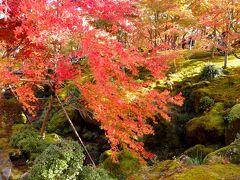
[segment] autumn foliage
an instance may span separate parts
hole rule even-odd
[[[128,149],[140,156],[147,158],[152,157],[152,154],[145,151],[142,142],[139,142],[139,138],[148,134],[153,134],[153,127],[146,122],[152,121],[156,122],[155,118],[158,113],[167,120],[171,120],[168,114],[170,104],[182,105],[183,99],[180,95],[172,96],[168,90],[161,92],[150,87],[154,80],[164,78],[164,73],[167,68],[167,60],[173,56],[160,54],[156,51],[141,53],[138,51],[137,47],[125,48],[123,44],[116,39],[116,33],[119,29],[123,29],[129,33],[135,29],[135,25],[131,18],[140,15],[136,7],[137,1],[113,0],[106,0],[102,1],[96,0],[21,0],[17,1],[13,0],[3,0],[0,10],[1,15],[0,24],[0,48],[1,54],[0,71],[1,85],[13,85],[15,91],[23,105],[28,109],[30,113],[34,113],[35,108],[32,103],[38,100],[34,97],[33,86],[45,82],[49,82],[53,84],[56,91],[67,81],[72,81],[79,89],[81,93],[81,102],[85,102],[85,106],[92,110],[95,119],[101,124],[101,128],[104,129],[111,145],[112,152],[117,152],[123,147]],[[152,78],[145,80],[139,79],[139,72],[142,66],[151,72]],[[110,24],[110,29],[100,28],[96,28],[93,23],[101,20],[106,21]],[[15,72],[20,70],[22,73],[20,77]],[[70,60],[74,58],[79,60],[75,63]],[[80,62],[86,63],[83,69],[83,67]]]

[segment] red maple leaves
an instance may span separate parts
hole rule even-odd
[[[149,125],[148,121],[153,121],[157,112],[166,119],[171,119],[168,115],[169,110],[168,105],[173,104],[181,105],[183,102],[181,95],[172,97],[169,91],[160,92],[151,88],[152,79],[160,79],[164,77],[164,72],[167,68],[166,61],[171,56],[167,55],[161,55],[154,51],[150,54],[141,54],[136,48],[132,47],[128,49],[124,48],[114,35],[106,31],[102,28],[96,28],[92,25],[94,21],[102,19],[110,22],[115,30],[113,33],[117,33],[117,28],[128,28],[129,31],[134,25],[131,21],[130,16],[138,13],[134,5],[135,1],[131,1],[119,0],[120,1],[109,0],[103,1],[91,0],[57,0],[50,1],[46,0],[20,0],[17,7],[14,0],[9,0],[10,14],[5,23],[0,25],[1,27],[9,27],[4,32],[0,30],[0,37],[3,47],[8,55],[4,58],[8,61],[0,70],[1,78],[6,79],[4,76],[7,70],[12,69],[8,73],[13,74],[7,78],[14,79],[13,70],[21,69],[23,74],[21,78],[26,81],[7,81],[4,83],[14,83],[19,99],[30,112],[35,111],[30,103],[36,101],[32,88],[33,84],[45,81],[50,81],[57,85],[64,84],[65,81],[73,81],[80,90],[82,98],[93,112],[95,119],[101,124],[101,128],[104,129],[111,145],[111,149],[115,152],[124,146],[140,156],[147,157],[152,157],[152,154],[145,151],[143,147],[143,143],[139,142],[139,138],[145,135],[154,133],[152,126]],[[146,81],[138,79],[140,67],[144,67],[151,72],[152,78]],[[70,59],[74,55],[78,59],[78,63],[72,63]],[[87,76],[92,76],[91,80],[82,80]],[[86,66],[83,68],[80,64],[83,59]],[[8,39],[12,39],[14,43],[12,45]],[[8,34],[10,37],[6,38]]]

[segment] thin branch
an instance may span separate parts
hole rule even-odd
[[[73,130],[79,141],[83,148],[90,160],[94,167],[96,167],[96,166],[91,156],[83,142],[76,129],[69,116],[59,97],[57,94],[55,95],[58,101],[61,106],[62,110],[63,110],[65,115]]]

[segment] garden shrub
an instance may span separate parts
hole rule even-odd
[[[77,179],[78,180],[114,180],[114,178],[110,177],[108,173],[105,169],[101,168],[95,168],[91,166],[84,166],[83,169]]]
[[[205,111],[214,105],[214,99],[213,99],[208,96],[205,96],[201,98],[200,101],[200,108],[199,106],[200,110],[200,111],[204,112]]]
[[[14,148],[19,148],[24,155],[30,160],[33,160],[39,155],[53,142],[58,140],[60,138],[56,135],[58,137],[49,137],[53,135],[46,135],[46,139],[42,139],[39,132],[37,130],[30,126],[26,126],[22,128],[17,132],[10,138],[10,142],[11,146],[16,147]]]
[[[52,144],[47,148],[45,150],[34,162],[34,164],[29,173],[29,179],[32,180],[48,180],[63,179],[65,180],[76,179],[76,178],[82,170],[83,166],[83,161],[85,157],[80,146],[77,142],[66,140],[62,140],[60,141]]]
[[[202,69],[200,73],[200,79],[205,80],[209,80],[213,79],[217,77],[223,73],[223,69],[221,68],[216,67],[214,64],[208,63],[210,64],[206,64]]]
[[[91,166],[83,166],[83,162],[85,158],[85,156],[81,147],[77,142],[69,140],[62,140],[52,144],[47,148],[45,150],[39,157],[37,157],[29,173],[28,180],[57,180],[55,179],[62,180],[104,180],[108,180],[112,179],[108,174],[106,170],[100,168],[96,168]]]

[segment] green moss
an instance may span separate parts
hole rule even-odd
[[[214,149],[213,148],[204,146],[205,145],[197,144],[199,145],[195,145],[195,146],[190,148],[183,153],[184,154],[192,158],[199,158],[203,159],[206,155],[214,151]]]
[[[236,164],[240,164],[240,139],[236,139],[234,142],[229,145],[219,149],[207,155],[204,160],[205,163],[221,163],[230,162]]]
[[[217,164],[213,165],[209,165],[195,166],[189,169],[187,169],[181,172],[182,173],[177,173],[170,177],[166,178],[167,179],[186,180],[191,180],[195,179],[200,180],[212,180],[233,179],[231,180],[236,179],[240,177],[240,167],[232,164],[222,165],[224,164]]]
[[[45,139],[44,140],[51,143],[54,142],[56,142],[60,140],[62,138],[60,136],[55,133],[49,133],[51,134],[46,134]]]
[[[116,163],[112,161],[112,160],[110,156],[105,159],[102,164],[103,168],[107,170],[111,173],[111,175],[120,179],[125,179],[129,176],[130,176],[134,173],[138,172],[143,165],[138,158],[133,155],[128,151],[124,150],[117,155],[119,162]],[[112,153],[108,151],[106,155],[105,153],[105,157],[107,154],[109,155]]]
[[[213,136],[215,137],[219,137],[224,135],[224,129],[225,127],[223,115],[224,107],[223,103],[216,103],[212,109],[209,112],[202,116],[194,118],[191,120],[187,122],[186,126],[187,136],[190,138],[195,136],[195,138],[199,140],[201,143],[201,139],[198,138],[205,138],[205,141],[210,140],[206,138]]]
[[[80,93],[76,86],[71,82],[67,82],[69,83],[65,83],[65,86],[59,90],[58,94],[60,98],[64,99],[70,95],[74,95],[73,94],[77,97],[81,96],[80,95]]]
[[[227,116],[227,120],[230,122],[236,120],[240,120],[240,104],[235,104],[237,105],[234,105]]]
[[[12,133],[11,131],[12,135],[16,134],[19,130],[25,127],[30,127],[30,125],[24,124],[15,124],[11,127]]]
[[[153,180],[163,179],[166,180],[213,180],[232,179],[232,180],[236,179],[240,177],[240,166],[239,166],[232,164],[217,164],[211,165],[185,166],[179,161],[173,160],[171,161],[167,160],[169,161],[164,161],[159,164],[154,166],[160,166],[157,168],[149,168],[142,172],[135,175],[133,175],[132,179],[139,180],[146,180],[144,179]],[[169,165],[174,164],[174,161],[178,163],[178,165],[173,168],[169,168]]]
[[[235,100],[239,98],[239,92],[240,74],[240,68],[237,68],[233,69],[229,69],[229,74],[220,77],[211,81],[211,83],[208,87],[204,87],[197,90],[207,94],[211,97],[216,101],[220,101],[224,102],[229,101],[237,101]]]
[[[193,78],[191,77],[198,76],[202,68],[205,64],[209,62],[209,58],[207,58],[208,54],[207,56],[208,53],[202,52],[186,51],[184,52],[183,52],[185,59],[181,58],[176,61],[176,66],[177,72],[173,73],[169,75],[169,80],[173,82],[180,82],[186,79]],[[229,56],[228,67],[231,68],[235,68],[240,66],[239,62],[233,55]],[[225,57],[217,56],[213,59],[211,59],[211,63],[212,62],[219,68],[223,66],[224,58]],[[194,56],[195,52],[196,53],[201,55],[196,55],[195,57]],[[189,57],[191,57],[191,58],[190,60]],[[206,53],[206,57],[205,55]]]
[[[67,132],[72,130],[69,128],[69,124],[67,119],[63,111],[61,110],[59,111],[54,113],[50,120],[48,124],[47,129],[50,132],[54,132],[58,134],[60,134],[69,133]],[[76,114],[75,110],[71,107],[67,106],[66,109],[67,112],[71,120],[73,120],[75,118]]]

